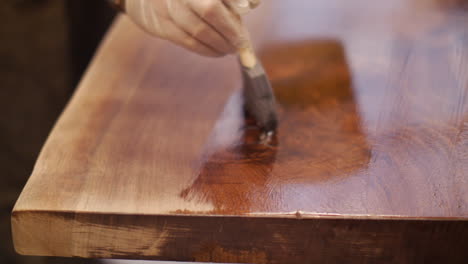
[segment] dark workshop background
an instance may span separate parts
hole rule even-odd
[[[10,226],[10,213],[17,198],[32,170],[36,158],[52,126],[72,94],[96,47],[112,20],[114,13],[104,0],[1,0],[0,5],[0,154],[0,169],[2,183],[0,187],[0,233],[2,240],[0,244],[0,263],[8,264],[27,263],[94,263],[89,260],[32,257],[18,256],[13,249]]]

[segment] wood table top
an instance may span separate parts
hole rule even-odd
[[[17,251],[24,254],[90,257],[118,257],[205,261],[278,263],[270,251],[239,249],[228,254],[226,247],[211,246],[209,257],[204,249],[203,235],[207,229],[231,225],[233,230],[245,225],[246,233],[278,220],[285,231],[300,219],[316,220],[327,226],[326,220],[368,221],[377,231],[379,221],[397,220],[395,230],[406,230],[404,220],[412,219],[412,223],[456,221],[458,233],[467,235],[468,205],[468,15],[461,1],[394,0],[390,1],[303,0],[283,1],[267,1],[248,18],[255,45],[272,83],[277,98],[280,123],[278,132],[271,142],[262,145],[258,141],[259,131],[244,118],[241,93],[242,84],[236,59],[232,56],[219,59],[204,58],[146,34],[124,17],[117,19],[97,53],[72,99],[55,126],[42,150],[32,174],[13,210],[13,233]],[[184,237],[181,243],[189,248],[176,252],[163,245],[168,237]],[[199,227],[195,242],[180,234],[182,226],[189,233]],[[212,243],[229,243],[210,234]],[[302,220],[298,233],[308,226]]]

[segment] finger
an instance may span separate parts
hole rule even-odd
[[[161,34],[161,22],[159,18],[154,13],[152,8],[145,7],[146,2],[134,0],[126,0],[125,3],[125,9],[130,18],[144,30],[149,33],[158,36]]]
[[[218,32],[230,43],[237,48],[239,48],[243,46],[246,40],[246,38],[242,26],[241,22],[238,16],[232,12],[224,5],[222,1],[218,0],[196,0],[189,2],[190,6],[195,13],[206,22],[212,26]]]
[[[232,53],[236,51],[236,48],[227,41],[224,37],[208,24],[199,17],[189,8],[184,4],[179,1],[168,1],[168,8],[169,14],[174,23],[180,28],[201,42],[218,52],[224,54]]]
[[[165,23],[164,38],[191,51],[195,52],[201,55],[211,57],[219,57],[225,55],[221,53],[205,45],[205,44],[194,38],[189,34],[170,21],[165,21],[168,23]]]
[[[239,15],[243,15],[248,13],[250,10],[250,2],[247,0],[223,0],[224,4],[229,7],[232,11]]]
[[[129,16],[146,31],[154,35],[172,42],[187,49],[204,56],[217,57],[223,55],[218,52],[213,50],[197,40],[191,37],[191,36],[174,24],[167,11],[166,5],[149,7],[147,2],[133,0],[133,1],[128,0],[126,3],[126,9]],[[156,16],[155,9],[156,7],[161,12]],[[155,1],[150,3],[152,4],[157,5],[159,2]]]

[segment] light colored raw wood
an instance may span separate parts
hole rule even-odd
[[[33,173],[16,205],[16,210],[68,210],[72,208],[85,212],[99,212],[156,213],[169,212],[179,205],[191,210],[207,210],[209,206],[186,202],[182,199],[174,200],[180,190],[180,185],[188,185],[193,177],[193,164],[197,161],[211,130],[233,89],[241,85],[236,75],[238,71],[234,57],[219,60],[204,58],[150,37],[142,32],[126,19],[122,18],[116,23],[115,28],[107,37],[72,100],[52,132],[41,153]],[[52,185],[44,184],[44,178]]]
[[[107,36],[72,100],[55,126],[38,159],[34,171],[15,206],[12,217],[15,248],[21,254],[64,256],[155,259],[189,261],[276,263],[321,263],[335,261],[413,263],[414,258],[431,259],[442,256],[450,263],[463,262],[468,254],[463,247],[468,231],[468,141],[467,14],[452,1],[450,6],[440,1],[301,0],[287,1],[276,0],[265,3],[251,22],[252,36],[277,95],[280,124],[278,134],[269,145],[257,144],[258,131],[247,126],[251,120],[244,120],[240,95],[241,81],[236,58],[215,59],[203,58],[146,35],[125,18],[119,18]]]

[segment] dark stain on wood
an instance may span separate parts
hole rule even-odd
[[[233,214],[260,211],[287,211],[295,208],[285,208],[280,199],[292,190],[287,186],[325,182],[349,176],[353,171],[365,169],[370,159],[370,150],[361,129],[360,120],[353,94],[350,75],[341,44],[333,40],[311,40],[274,46],[265,49],[262,57],[277,97],[280,124],[277,132],[269,142],[259,142],[260,132],[249,118],[244,118],[240,93],[233,94],[217,124],[203,156],[199,175],[191,186],[180,194],[186,199],[213,202],[215,209],[209,213],[221,214]]]

